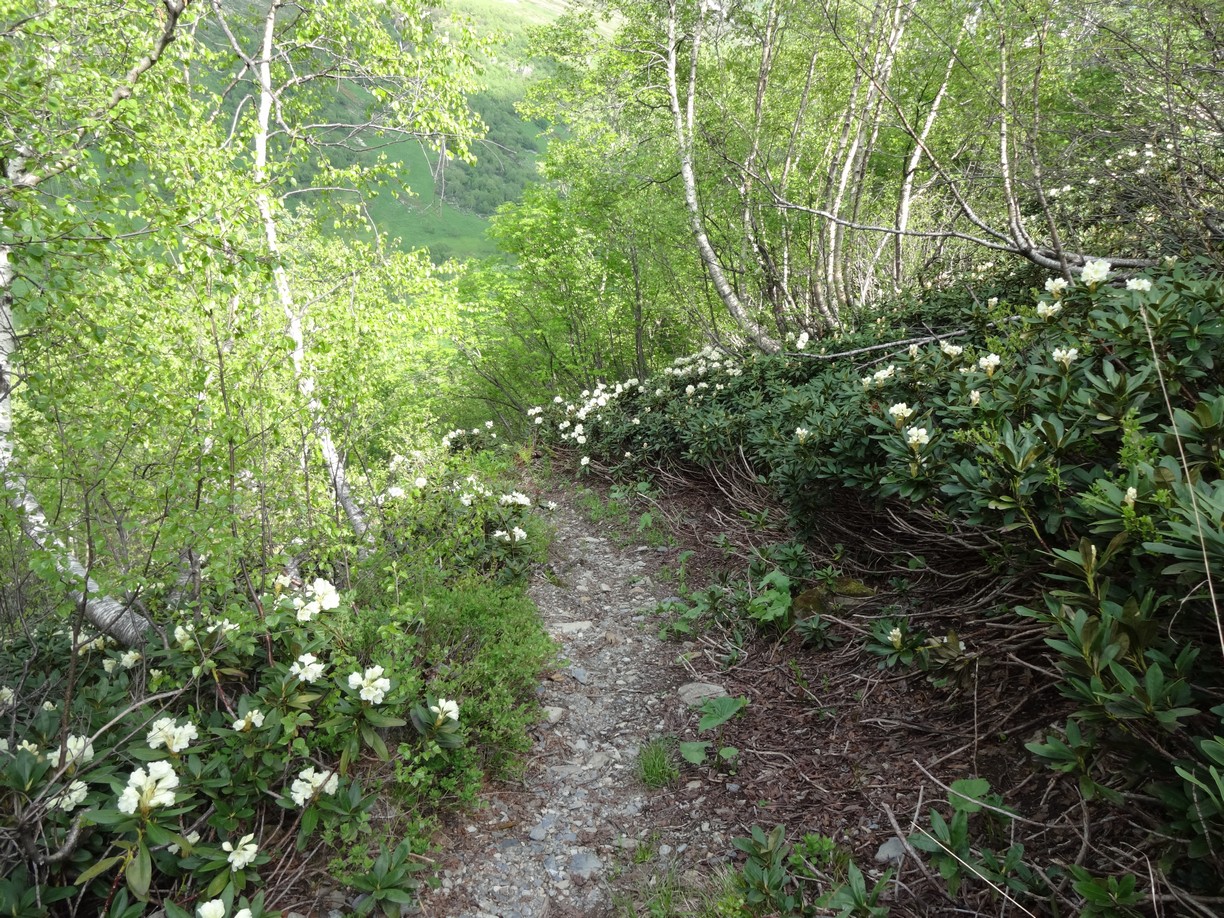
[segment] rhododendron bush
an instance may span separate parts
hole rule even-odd
[[[978,616],[1034,624],[1040,638],[1020,646],[967,647],[963,641],[914,636],[893,620],[878,622],[869,650],[931,671],[941,685],[965,688],[995,656],[1047,673],[1066,713],[1020,752],[1073,777],[1092,806],[1122,805],[1139,795],[1149,803],[1142,828],[1170,881],[1213,893],[1224,870],[1224,789],[1218,782],[1224,762],[1224,632],[1220,576],[1224,562],[1224,282],[1205,261],[1186,264],[1169,258],[1161,269],[1128,275],[1096,261],[1073,282],[1041,284],[1003,278],[994,297],[950,290],[872,318],[863,329],[812,341],[775,357],[710,347],[646,379],[599,385],[581,396],[532,409],[532,431],[574,463],[578,472],[638,478],[660,469],[701,470],[768,487],[801,533],[840,552],[845,545],[885,571],[898,550],[952,558],[943,575],[960,586],[937,601],[940,628],[954,634]],[[846,519],[871,522],[871,537]]]

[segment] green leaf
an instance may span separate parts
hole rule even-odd
[[[692,764],[699,766],[704,763],[707,755],[707,751],[712,744],[710,741],[693,741],[689,742],[680,742],[679,749],[681,755],[684,759]]]
[[[990,784],[988,780],[981,778],[968,778],[956,780],[952,784],[948,797],[950,805],[957,811],[965,813],[977,813],[983,808],[978,801],[990,791]]]
[[[748,699],[741,697],[723,697],[707,699],[700,707],[703,715],[699,720],[698,729],[703,732],[723,725],[737,713],[749,704]]]
[[[147,899],[152,876],[152,868],[150,855],[147,846],[142,842],[138,845],[135,857],[130,861],[126,871],[126,880],[128,887],[137,898],[143,900]]]
[[[376,727],[383,728],[387,728],[403,726],[408,722],[405,719],[377,712],[367,708],[365,714],[365,718],[368,723]]]
[[[117,855],[102,859],[85,870],[73,881],[73,885],[83,885],[88,883],[108,870],[123,859],[123,855]]]

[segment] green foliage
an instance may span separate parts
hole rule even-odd
[[[794,848],[786,840],[784,826],[779,825],[767,833],[760,827],[753,825],[750,836],[733,839],[733,846],[747,857],[735,879],[746,911],[754,915],[802,915],[825,914],[827,909],[838,909],[837,914],[846,918],[882,918],[890,913],[888,907],[878,904],[892,877],[892,870],[887,870],[869,889],[864,876],[847,851],[825,836],[807,834]]]
[[[832,891],[819,902],[822,906],[839,909],[837,918],[885,918],[889,913],[888,907],[878,903],[892,876],[892,870],[888,870],[868,889],[864,875],[857,865],[851,862],[848,868],[848,879],[846,883]]]
[[[779,911],[784,914],[795,913],[800,900],[788,889],[792,882],[785,869],[790,848],[785,839],[785,827],[779,824],[768,835],[758,826],[753,825],[750,838],[733,838],[734,847],[748,856],[738,879],[746,904],[753,911]]]
[[[908,621],[901,619],[884,619],[873,623],[870,638],[866,646],[867,651],[882,657],[878,665],[880,669],[891,668],[899,663],[911,665],[924,646],[927,637],[924,633],[911,631]]]
[[[365,894],[355,913],[360,916],[368,915],[376,911],[390,918],[401,915],[404,907],[416,905],[415,892],[419,883],[411,875],[423,868],[422,862],[413,859],[413,853],[409,842],[405,840],[392,849],[383,850],[368,873],[354,878],[350,883],[354,888]]]
[[[545,633],[532,602],[518,590],[507,590],[478,579],[467,579],[450,589],[429,595],[423,602],[428,647],[422,659],[433,690],[439,695],[462,700],[464,730],[469,741],[481,750],[482,764],[494,773],[515,769],[520,761],[519,756],[530,748],[528,728],[539,719],[535,690],[539,673],[555,659],[556,648]]]
[[[749,705],[748,699],[743,697],[723,697],[707,698],[697,707],[701,715],[698,721],[698,731],[703,733],[716,730],[721,739],[722,727]],[[705,764],[710,748],[716,744],[712,741],[701,740],[680,742],[679,748],[682,758],[694,765],[700,766]],[[740,750],[733,746],[719,746],[714,763],[723,768],[734,771]]]
[[[649,464],[688,463],[715,468],[729,455],[742,454],[801,526],[818,527],[823,506],[856,496],[903,513],[907,504],[921,505],[933,548],[940,544],[942,519],[1005,533],[1002,556],[988,559],[1000,577],[1042,574],[1043,602],[1009,611],[1048,626],[1043,665],[1058,671],[1057,689],[1076,706],[1065,733],[1028,746],[1040,760],[1075,777],[1086,799],[1108,802],[1135,784],[1162,801],[1166,866],[1180,881],[1214,890],[1207,877],[1218,864],[1220,822],[1211,759],[1219,686],[1224,685],[1209,579],[1224,567],[1224,481],[1217,444],[1224,403],[1224,329],[1213,306],[1224,299],[1224,283],[1199,263],[1146,274],[1131,290],[1103,284],[1072,285],[1052,298],[1015,288],[1003,304],[985,311],[970,303],[955,315],[946,296],[937,301],[945,320],[965,331],[924,345],[871,351],[873,363],[857,368],[848,359],[743,356],[710,347],[637,384],[600,386],[582,399],[542,407],[543,434],[563,450],[573,449],[572,418],[585,417],[583,452],[610,463],[629,452],[635,460],[618,464],[625,475]],[[801,551],[771,547],[750,568],[751,583],[712,587],[672,603],[666,630],[683,635],[702,624],[746,614],[770,626],[798,617],[800,634],[824,642],[820,604],[835,601],[838,573],[815,571]],[[917,664],[937,684],[967,689],[992,648],[966,648],[958,628],[931,638],[896,615],[875,620],[866,647],[885,667]],[[1029,890],[1042,886],[1025,876],[1018,849],[983,856],[984,869]],[[968,814],[953,814],[943,842],[964,855]],[[869,329],[836,342],[839,350],[873,346],[879,333]],[[831,583],[818,594],[790,595],[805,580]],[[1116,752],[1130,762],[1125,774],[1103,763]]]
[[[638,774],[643,783],[649,788],[656,789],[672,785],[679,781],[680,773],[674,758],[674,743],[665,738],[654,738],[643,744],[638,753]]]
[[[748,699],[741,697],[719,697],[706,699],[699,707],[701,714],[698,724],[698,729],[703,732],[716,729],[723,726],[737,714],[748,706]]]

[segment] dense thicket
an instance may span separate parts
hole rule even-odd
[[[457,310],[449,282],[423,253],[399,252],[370,219],[369,197],[403,192],[400,168],[370,151],[406,140],[465,156],[481,126],[467,103],[481,47],[468,26],[418,3],[116,2],[5,0],[0,7],[0,635],[0,910],[9,915],[275,914],[298,896],[292,887],[313,862],[366,895],[358,911],[395,911],[412,899],[419,854],[439,805],[472,798],[484,773],[512,767],[533,714],[535,676],[552,651],[520,586],[539,532],[521,495],[496,488],[502,468],[442,463],[429,448],[435,406],[447,392],[423,381],[446,352],[442,336]]]
[[[1166,255],[1218,254],[1221,238],[1220,80],[1216,79],[1220,11],[1214,3],[1176,2],[1148,15],[1122,3],[916,4],[893,0],[872,3],[671,3],[585,2],[538,41],[551,75],[533,88],[528,108],[566,126],[567,138],[554,141],[543,167],[546,183],[530,199],[499,214],[494,231],[522,263],[469,293],[511,344],[503,360],[493,344],[482,349],[483,366],[513,393],[529,382],[511,377],[529,365],[555,370],[559,339],[583,353],[592,372],[633,363],[639,351],[667,362],[690,343],[671,331],[683,327],[707,339],[773,350],[802,333],[824,335],[871,320],[876,306],[926,290],[981,289],[976,279],[997,269],[1074,279],[1091,257],[1137,269]],[[534,342],[515,330],[526,325],[557,330]],[[519,239],[567,240],[524,252]]]
[[[539,537],[522,494],[495,485],[503,469],[465,451],[538,426],[606,466],[736,463],[769,483],[801,527],[836,504],[907,520],[904,537],[961,552],[998,582],[961,613],[1020,623],[1018,655],[1070,699],[1069,720],[1029,750],[1077,779],[1084,801],[1142,805],[1142,830],[1104,862],[1027,866],[1021,852],[955,849],[1034,906],[1137,909],[1163,895],[1188,908],[1214,902],[1221,865],[1220,555],[1222,137],[1219,4],[1178,0],[1152,12],[1123,3],[585,1],[537,38],[541,78],[520,109],[557,127],[536,184],[515,201],[457,166],[454,191],[478,209],[501,204],[492,230],[501,258],[449,267],[392,245],[379,215],[409,190],[396,154],[410,144],[464,159],[483,128],[469,101],[488,45],[473,26],[412,0],[159,0],[0,0],[0,579],[2,778],[0,910],[29,914],[271,910],[297,866],[260,876],[268,850],[333,843],[338,873],[388,912],[409,898],[414,849],[427,832],[404,815],[401,847],[367,858],[368,774],[393,778],[405,811],[471,795],[481,767],[502,765],[522,746],[533,676],[549,652],[517,588]],[[875,641],[895,662],[925,659],[953,684],[992,649],[935,647],[898,621]],[[463,458],[443,460],[432,445],[434,428],[460,425]],[[1022,606],[1011,587],[1034,573],[1054,576]],[[589,395],[530,415],[560,389]]]

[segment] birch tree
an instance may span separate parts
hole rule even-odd
[[[342,451],[335,442],[316,383],[310,371],[304,322],[307,307],[299,302],[283,256],[279,225],[285,196],[311,193],[347,196],[352,206],[360,207],[375,178],[385,182],[395,177],[385,163],[375,170],[324,168],[316,188],[288,188],[296,167],[309,156],[321,156],[331,148],[363,152],[408,141],[428,144],[440,155],[465,155],[481,126],[466,104],[466,95],[474,86],[476,41],[464,23],[453,23],[450,31],[438,33],[429,6],[414,1],[391,6],[374,2],[318,3],[304,8],[278,0],[268,0],[252,10],[259,16],[242,19],[229,15],[219,0],[212,0],[212,11],[235,57],[236,70],[226,96],[234,123],[233,143],[241,137],[242,112],[254,109],[245,126],[251,142],[251,169],[265,247],[272,261],[274,293],[285,318],[295,379],[337,503],[360,541],[368,542],[369,524],[351,489]],[[369,99],[368,118],[336,117],[323,101],[328,93],[346,92]]]
[[[15,506],[22,531],[78,594],[85,618],[96,628],[127,645],[142,643],[150,622],[126,602],[105,595],[83,564],[54,531],[40,503],[18,468],[13,429],[13,402],[20,385],[15,365],[19,332],[14,293],[23,257],[46,228],[30,215],[29,204],[60,180],[83,168],[88,172],[90,155],[120,122],[148,72],[157,66],[176,37],[189,0],[162,0],[153,13],[147,5],[118,4],[97,20],[72,3],[7,3],[0,7],[0,33],[15,51],[9,85],[20,93],[1,123],[0,158],[3,162],[3,182],[0,186],[0,445],[0,480]],[[145,36],[146,51],[133,57],[126,53],[126,31],[134,27]],[[80,30],[86,20],[93,35],[83,42]],[[87,51],[88,64],[68,57]],[[126,57],[130,60],[122,71],[112,68]]]

